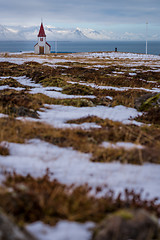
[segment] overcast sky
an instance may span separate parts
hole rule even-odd
[[[147,20],[149,23],[149,31],[151,36],[158,34],[159,36],[160,28],[160,0],[67,0],[69,1],[63,0],[0,0],[0,24],[5,25],[39,25],[42,17],[45,24],[57,27],[74,28],[74,27],[87,28],[91,28],[97,30],[104,30],[116,32],[128,32],[138,34],[144,31],[145,33],[145,24]]]

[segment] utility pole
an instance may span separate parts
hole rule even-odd
[[[148,22],[146,22],[146,56],[148,52]]]
[[[57,41],[55,41],[55,52],[57,55]]]

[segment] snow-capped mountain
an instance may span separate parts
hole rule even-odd
[[[110,40],[110,37],[106,32],[102,31],[98,31],[91,29],[81,29],[81,30],[79,29],[87,38],[95,40]]]
[[[141,40],[145,39],[145,38],[144,34],[137,34],[130,32],[125,32],[120,34],[109,31],[100,30],[100,31],[95,30],[91,29],[81,29],[77,27],[76,29],[57,28],[53,26],[46,26],[48,25],[44,26],[48,41],[67,41],[74,40],[78,41],[89,40]],[[34,40],[36,41],[40,26],[32,26],[28,27],[22,26],[4,26],[0,25],[0,40]],[[153,40],[155,40],[160,36],[154,36]]]
[[[0,40],[19,40],[20,38],[20,36],[16,34],[18,33],[13,29],[6,28],[5,26],[0,25]]]
[[[39,26],[24,27],[22,26],[4,26],[0,25],[0,40],[37,40],[38,30],[39,32]],[[45,26],[45,31],[47,36],[47,40],[53,41],[56,40],[87,40],[88,38],[79,28],[73,29],[67,29],[57,28],[50,26]]]

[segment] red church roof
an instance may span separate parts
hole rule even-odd
[[[44,29],[43,24],[42,22],[40,28],[39,32],[38,37],[46,37],[46,35]]]
[[[51,49],[51,45],[47,42],[46,43]]]

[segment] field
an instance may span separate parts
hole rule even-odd
[[[160,218],[160,87],[160,56],[113,52],[100,52],[98,53],[55,54],[43,56],[38,56],[32,53],[10,53],[0,54],[0,181],[0,207],[5,213],[10,215],[19,226],[24,226],[40,240],[60,239],[79,240],[88,240],[92,238],[92,229],[106,217],[118,211],[126,210],[145,209],[150,213]]]

